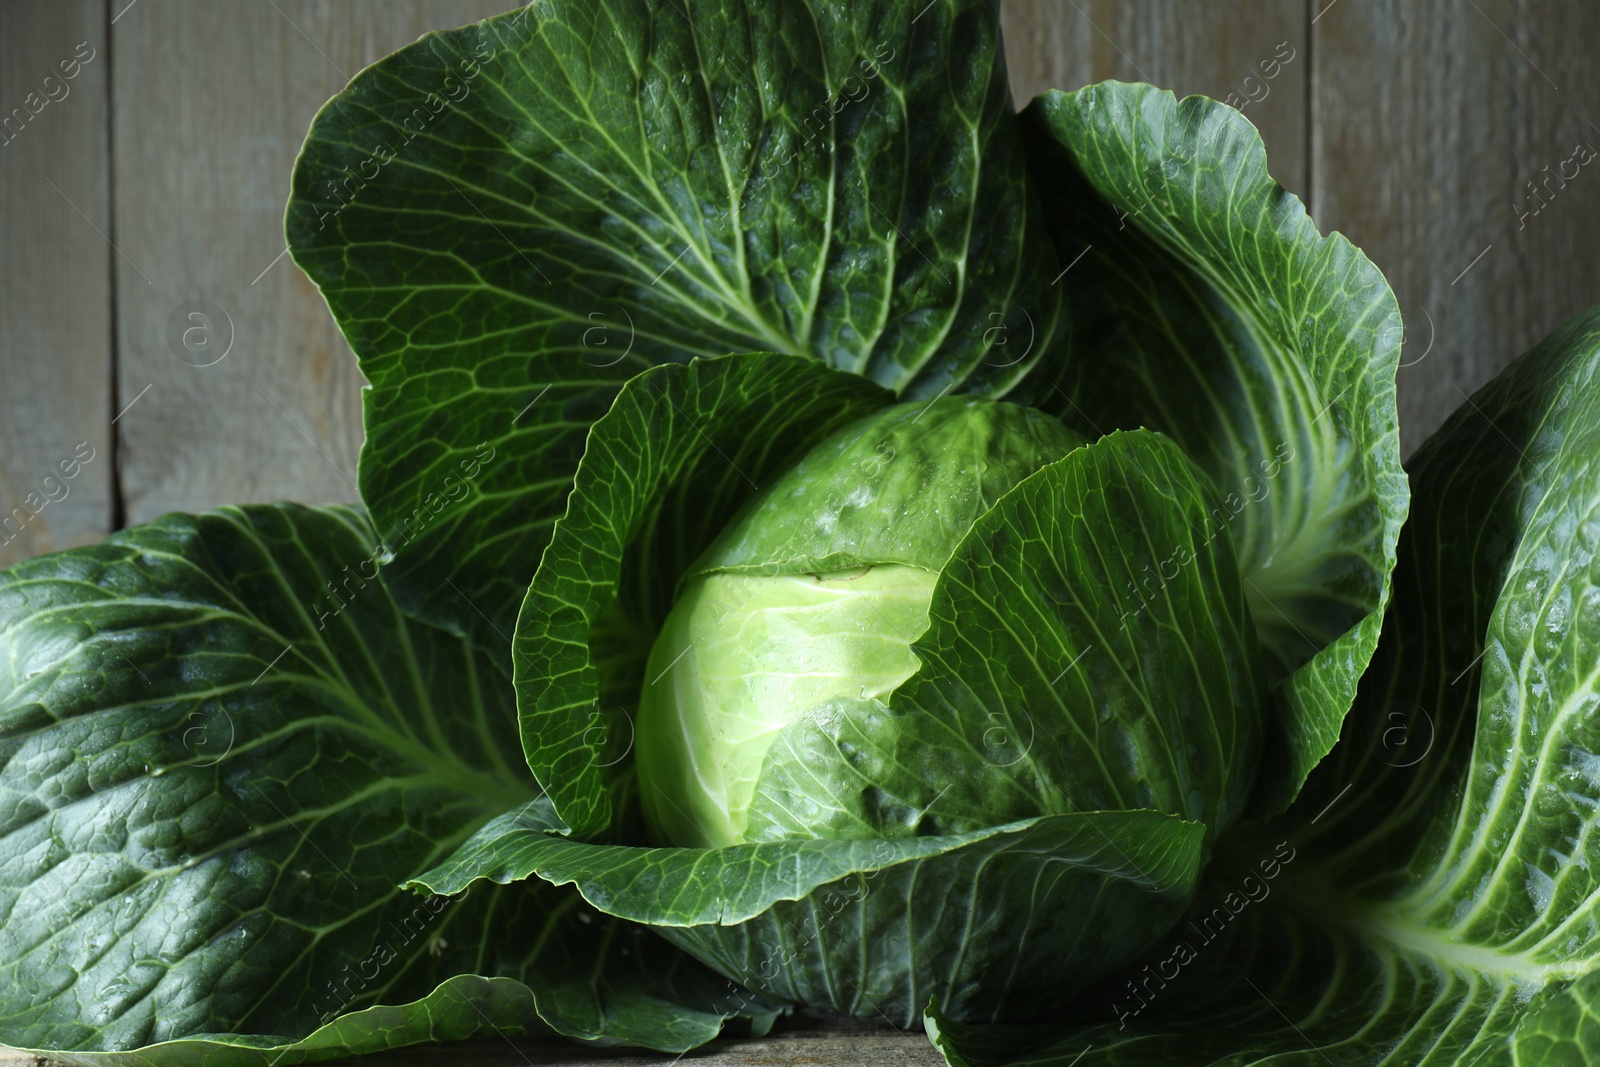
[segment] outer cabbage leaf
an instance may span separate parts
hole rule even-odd
[[[1088,973],[1103,970],[1162,932],[1183,909],[1200,870],[1204,827],[1146,810],[1053,816],[956,835],[849,841],[818,840],[737,845],[715,850],[592,845],[563,839],[516,812],[491,823],[446,864],[417,878],[412,887],[442,893],[461,892],[479,878],[511,883],[535,875],[556,885],[575,884],[586,900],[604,912],[650,924],[674,941],[772,996],[905,1026],[915,1025],[931,992],[962,1018],[989,1019],[1034,1015],[1053,1006]]]
[[[1468,401],[1414,458],[1416,508],[1402,538],[1394,593],[1378,652],[1338,746],[1288,813],[1256,833],[1233,840],[1213,868],[1213,890],[1157,956],[1126,974],[1109,1004],[1087,1005],[1077,1026],[985,1030],[935,1018],[939,1044],[955,1064],[1191,1064],[1534,1065],[1600,1061],[1600,833],[1600,337],[1600,307],[1571,320]],[[1219,937],[1203,941],[1197,928],[1226,892],[1249,895],[1245,871],[1261,886],[1274,839],[1291,852],[1259,900],[1227,911]],[[1180,959],[1186,941],[1196,958]]]
[[[1144,426],[1170,434],[1215,481],[1223,496],[1217,515],[1230,526],[1263,648],[1276,661],[1279,703],[1260,793],[1264,815],[1283,810],[1334,743],[1376,642],[1408,493],[1399,459],[1394,384],[1401,334],[1397,303],[1379,271],[1340,234],[1321,237],[1299,201],[1270,179],[1259,134],[1238,112],[1201,96],[1180,100],[1151,86],[1107,83],[1040,96],[1024,114],[1025,140],[1064,271],[1059,280],[1071,305],[1073,328],[1068,388],[1044,402],[1085,432]]]
[[[539,1031],[682,1050],[715,1037],[725,1016],[772,1012],[646,931],[595,915],[573,893],[528,885],[422,901],[397,884],[442,859],[499,811],[527,804],[548,808],[518,759],[511,684],[462,638],[404,616],[375,579],[376,536],[359,510],[281,505],[168,516],[89,547],[37,558],[0,573],[0,1042],[80,1062],[289,1063],[490,1031]]]
[[[670,609],[679,578],[750,495],[833,430],[890,402],[892,394],[862,379],[793,355],[742,355],[653,368],[629,382],[610,411],[594,424],[569,504],[526,594],[514,641],[521,734],[528,763],[567,828],[587,836],[610,828],[614,811],[606,775],[626,772],[643,669],[651,642]]]
[[[1062,316],[1054,256],[1029,188],[991,0],[935,0],[918,13],[890,0],[843,4],[797,0],[542,0],[512,14],[423,39],[359,74],[318,116],[297,163],[286,228],[294,257],[321,289],[369,379],[359,486],[396,558],[384,575],[406,610],[500,648],[566,496],[588,429],[627,378],[652,364],[754,349],[806,355],[914,398],[952,389],[1004,394],[1025,377],[1056,338]],[[461,466],[490,455],[465,483]]]

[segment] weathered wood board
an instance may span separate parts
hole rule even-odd
[[[1322,229],[1342,230],[1384,270],[1401,303],[1408,338],[1399,379],[1401,445],[1409,453],[1476,389],[1572,314],[1600,300],[1600,159],[1582,166],[1572,161],[1578,145],[1600,150],[1600,81],[1592,51],[1600,39],[1600,6],[1589,3],[1536,3],[1529,0],[1343,0],[1325,9],[1313,28],[1311,179],[1314,215]]]
[[[111,293],[114,253],[108,212],[107,81],[109,67],[103,0],[58,0],[52,3],[0,3],[0,304],[0,566],[50,550],[97,541],[113,521]]]
[[[248,501],[354,501],[362,376],[313,286],[284,254],[283,218],[294,157],[317,109],[361,68],[430,31],[470,22],[505,9],[503,0],[432,0],[397,4],[368,0],[276,0],[272,3],[198,4],[184,0],[140,0],[114,26],[113,142],[116,151],[114,196],[123,249],[143,273],[117,273],[118,379],[123,396],[147,393],[119,424],[126,521],[144,522],[164,512]]]

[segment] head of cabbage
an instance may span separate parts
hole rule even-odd
[[[1251,802],[1267,731],[1265,676],[1227,512],[1213,482],[1170,437],[1144,429],[1112,431],[1089,443],[1046,410],[965,394],[906,401],[873,384],[793,355],[750,353],[658,367],[632,378],[589,433],[582,466],[518,616],[514,675],[524,751],[545,795],[484,829],[420,884],[453,893],[478,871],[572,886],[599,911],[646,926],[745,989],[772,1001],[919,1026],[932,997],[947,1020],[1036,1019],[1129,963],[1172,927],[1192,900],[1214,842]]]
[[[1080,436],[1036,409],[985,399],[953,397],[889,406],[832,434],[752,499],[680,580],[677,600],[653,644],[638,705],[636,762],[643,813],[655,842],[694,849],[801,839],[873,839],[958,834],[1032,817],[1132,807],[1170,813],[1221,829],[1242,807],[1260,735],[1249,636],[1237,627],[1238,646],[1213,649],[1238,683],[1222,716],[1197,692],[1095,684],[1089,706],[1050,707],[1037,691],[1020,707],[985,698],[959,678],[934,679],[936,692],[899,692],[939,650],[920,646],[941,581],[946,615],[961,600],[960,577],[943,572],[968,538],[967,557],[1018,537],[1016,521],[979,524],[1016,487],[1086,444]],[[1127,662],[1089,635],[1075,663],[1037,662],[1044,634],[1027,634],[1028,589],[1013,602],[947,621],[946,633],[975,649],[987,672],[1045,671],[1059,685],[1074,667],[1125,675],[1150,666]],[[1047,609],[1064,601],[1133,601],[1139,591],[1088,586],[1043,559],[1018,556],[1011,580],[1032,590]],[[1060,697],[1066,706],[1083,699],[1070,682]]]
[[[655,837],[664,844],[710,848],[793,836],[794,829],[750,813],[769,749],[782,731],[804,717],[833,716],[889,698],[920,666],[912,645],[928,627],[928,612],[939,573],[978,518],[1018,482],[1085,443],[1080,436],[1036,409],[973,397],[891,406],[833,434],[753,500],[686,574],[676,604],[653,644],[638,712],[637,764],[644,812]],[[820,813],[802,832],[818,838],[938,832],[948,828],[935,816],[915,823],[872,826]]]

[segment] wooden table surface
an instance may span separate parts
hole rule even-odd
[[[0,565],[56,548],[92,542],[121,525],[229,502],[354,500],[361,381],[353,358],[311,285],[283,254],[282,217],[292,159],[315,110],[359,69],[425,32],[497,13],[511,0],[210,0],[6,0],[0,7],[0,112],[10,112],[60,60],[81,57],[68,97],[52,103],[0,149],[0,514],[11,513],[61,459],[92,454],[69,489],[0,549]],[[1469,393],[1565,318],[1600,298],[1600,175],[1583,174],[1532,216],[1528,189],[1583,142],[1600,143],[1600,81],[1590,49],[1600,38],[1600,4],[1493,0],[1255,0],[1202,6],[1194,0],[1004,0],[1003,13],[1015,97],[1111,77],[1237,100],[1262,131],[1274,176],[1307,201],[1321,229],[1344,231],[1387,273],[1407,318],[1408,346],[1399,382],[1403,445],[1409,453]],[[725,1044],[696,1063],[938,1063],[924,1037],[811,1021],[765,1041]],[[228,354],[210,367],[176,359],[167,330],[186,305],[203,299],[226,313]],[[632,1062],[628,1057],[491,1042],[471,1046],[461,1061],[486,1064]],[[435,1063],[426,1049],[375,1058],[372,1063]]]
[[[945,1063],[924,1034],[868,1024],[848,1019],[803,1013],[781,1023],[773,1035],[761,1039],[721,1040],[677,1058],[647,1051],[591,1048],[556,1041],[521,1038],[466,1042],[445,1046],[419,1046],[332,1063],[352,1067],[433,1067],[446,1060],[461,1067],[663,1067],[676,1063],[705,1067],[938,1067]],[[40,1067],[49,1061],[0,1048],[0,1067]]]

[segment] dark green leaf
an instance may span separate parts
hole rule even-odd
[[[1600,1058],[1600,834],[1600,347],[1600,307],[1574,318],[1468,401],[1421,450],[1414,461],[1415,512],[1401,539],[1395,589],[1377,655],[1337,747],[1286,815],[1233,841],[1208,874],[1210,888],[1185,924],[1101,1004],[1084,1004],[1076,1024],[1001,1032],[943,1024],[940,1038],[952,1062],[984,1067],[1006,1064],[1154,1065],[1353,1064],[1418,1065],[1585,1064]],[[1229,891],[1252,900],[1222,920],[1214,946],[1197,927]],[[1268,876],[1278,841],[1294,857]],[[1184,943],[1197,953],[1193,963],[1180,960]]]
[[[539,820],[510,814],[489,825],[444,865],[415,879],[414,888],[458,893],[480,878],[509,883],[535,874],[556,885],[575,884],[588,902],[609,914],[647,922],[718,969],[776,997],[908,1026],[918,1021],[931,992],[959,1016],[987,1020],[1035,1014],[1056,1005],[1088,976],[1118,964],[1159,935],[1181,911],[1198,875],[1205,828],[1150,811],[1066,814],[951,836],[847,841],[818,840],[739,845],[717,850],[627,847],[579,843],[551,834]]]
[[[1048,92],[1023,116],[1028,149],[1057,247],[1074,322],[1070,388],[1045,403],[1073,425],[1096,433],[1141,425],[1167,432],[1214,479],[1223,496],[1216,513],[1232,534],[1263,649],[1278,663],[1278,703],[1259,800],[1267,814],[1283,809],[1334,743],[1376,642],[1408,493],[1398,454],[1394,383],[1401,333],[1396,301],[1378,270],[1340,234],[1321,237],[1299,201],[1270,179],[1259,134],[1238,112],[1203,97],[1176,98],[1151,86],[1106,82],[1070,93]]]
[[[385,575],[405,609],[499,648],[564,500],[588,430],[627,377],[652,364],[754,349],[806,355],[911,397],[954,389],[1001,395],[1023,381],[1062,327],[1055,261],[1028,184],[991,0],[935,0],[918,13],[893,0],[841,4],[793,0],[544,0],[516,13],[424,39],[362,72],[317,116],[297,166],[286,228],[295,258],[321,288],[369,379],[360,488],[396,558]]]
[[[530,803],[547,811],[519,758],[510,683],[460,637],[404,617],[375,578],[379,546],[362,512],[283,505],[170,516],[88,547],[39,558],[0,573],[0,929],[0,1042],[90,1061],[107,1054],[125,1061],[284,1063],[483,1032],[539,1030],[681,1050],[715,1037],[725,1015],[771,1013],[646,931],[595,914],[570,892],[524,885],[422,900],[397,884],[447,856],[496,813]]]

